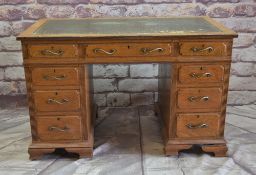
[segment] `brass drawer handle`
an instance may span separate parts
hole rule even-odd
[[[63,127],[65,128],[54,127],[56,126],[52,126],[48,127],[49,132],[50,131],[54,131],[55,130],[56,131],[65,132],[69,130],[70,129],[66,126]]]
[[[142,48],[139,50],[143,53],[141,54],[147,55],[145,54],[149,54],[153,52],[162,52],[165,50],[162,48],[153,48],[155,49],[147,48]]]
[[[103,53],[109,55],[114,55],[112,54],[116,53],[117,50],[115,49],[110,49],[109,51],[103,50],[105,49],[96,48],[92,51],[95,53]]]
[[[196,96],[191,96],[187,99],[191,102],[195,102],[202,101],[208,101],[209,99],[209,97],[207,96],[200,96],[194,97]]]
[[[46,50],[42,50],[41,53],[42,55],[47,56],[62,56],[64,53],[64,51],[60,49],[58,50],[54,50],[56,51],[52,50],[44,49]]]
[[[193,129],[206,128],[208,127],[208,125],[204,123],[202,124],[196,124],[198,125],[189,124],[185,125],[188,127],[186,128]]]
[[[207,72],[205,73],[192,73],[191,72],[190,77],[195,78],[208,77],[212,77],[212,74]]]
[[[43,75],[43,79],[48,80],[63,80],[67,78],[65,75],[49,76],[51,75]]]
[[[60,104],[61,105],[69,102],[69,100],[67,99],[56,100],[51,98],[50,97],[47,101],[48,104],[55,104],[53,103]]]
[[[208,51],[209,53],[213,51],[214,49],[214,48],[210,46],[211,47],[202,48],[198,48],[194,47],[190,49],[194,52],[199,52]]]

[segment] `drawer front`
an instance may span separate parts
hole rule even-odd
[[[214,83],[221,82],[223,81],[224,71],[224,67],[220,65],[201,65],[203,66],[198,65],[196,66],[181,66],[179,70],[179,81],[182,83]]]
[[[183,88],[178,91],[178,100],[177,104],[180,109],[210,109],[208,110],[219,108],[221,103],[222,95],[222,89],[220,88]]]
[[[33,84],[38,85],[79,85],[79,69],[77,68],[67,68],[69,67],[61,68],[54,67],[52,68],[34,68],[32,71],[32,80]]]
[[[86,56],[89,57],[118,57],[137,56],[167,56],[171,54],[172,53],[171,48],[172,50],[171,44],[165,43],[167,44],[157,44],[145,43],[143,44],[100,44],[88,45],[86,48]]]
[[[81,121],[79,116],[54,116],[50,116],[48,117],[37,117],[36,119],[37,125],[37,129],[38,137],[43,141],[47,141],[66,140],[79,140],[82,138],[81,125]]]
[[[48,112],[53,111],[51,112],[58,111],[74,111],[80,109],[80,95],[79,91],[75,90],[61,90],[56,91],[36,91],[33,93],[36,110],[40,112]]]
[[[179,114],[177,118],[177,137],[185,138],[196,137],[218,137],[219,135],[220,122],[220,118],[219,114]]]
[[[67,44],[68,45],[62,44],[42,44],[38,45],[29,45],[28,48],[29,56],[35,58],[73,58],[78,56],[78,49],[77,45]]]
[[[180,44],[180,54],[183,56],[226,56],[230,55],[230,51],[231,49],[227,46],[230,44],[223,42],[183,42],[181,43]]]

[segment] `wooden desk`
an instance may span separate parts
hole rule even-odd
[[[57,148],[63,148],[70,152],[78,153],[80,157],[93,156],[93,129],[94,111],[92,93],[93,89],[91,64],[112,63],[159,63],[159,101],[156,109],[161,117],[165,145],[164,146],[166,155],[177,155],[180,150],[191,148],[195,144],[200,145],[205,152],[212,152],[217,156],[225,156],[227,149],[223,136],[224,130],[227,97],[232,45],[233,39],[237,34],[218,23],[207,17],[182,17],[178,18],[134,18],[88,19],[44,19],[37,22],[17,37],[22,43],[22,47],[27,88],[32,136],[32,143],[29,148],[30,159],[38,159],[42,154],[52,152]]]

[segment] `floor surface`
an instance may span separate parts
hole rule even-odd
[[[256,174],[256,105],[248,105],[246,106],[228,107],[227,113],[226,128],[225,136],[229,150],[228,157],[222,158],[214,158],[207,154],[191,152],[183,152],[178,156],[165,157],[163,153],[163,143],[160,131],[158,118],[154,114],[153,107],[149,106],[122,108],[111,108],[100,111],[95,130],[95,146],[93,159],[77,159],[73,154],[65,154],[61,156],[57,154],[51,154],[43,156],[41,160],[34,161],[30,161],[27,152],[27,148],[31,140],[28,112],[26,108],[21,108],[10,110],[0,110],[0,175],[81,175],[186,175],[237,175]]]

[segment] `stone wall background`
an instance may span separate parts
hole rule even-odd
[[[26,92],[22,62],[20,42],[16,41],[15,37],[22,31],[37,20],[41,18],[63,18],[111,17],[136,16],[173,16],[192,15],[194,16],[207,15],[221,22],[239,33],[239,37],[234,42],[230,87],[228,102],[231,105],[251,104],[256,102],[256,0],[155,0],[55,0],[0,0],[0,107],[16,106],[21,105],[26,101],[25,97]],[[143,104],[151,104],[157,100],[157,88],[158,64],[127,65],[122,64],[118,65],[94,65],[95,89],[95,98],[99,106],[125,106]]]

